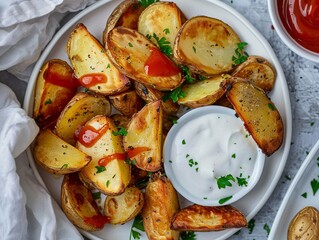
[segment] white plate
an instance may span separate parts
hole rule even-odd
[[[191,1],[179,0],[174,0],[188,18],[197,15],[205,15],[220,19],[229,24],[238,34],[242,40],[249,43],[247,52],[252,55],[259,55],[265,57],[276,67],[277,73],[277,78],[274,90],[271,92],[270,97],[280,112],[283,119],[285,130],[285,135],[283,145],[278,151],[269,158],[266,157],[264,171],[259,182],[254,189],[249,194],[239,201],[233,204],[244,213],[248,220],[255,216],[267,200],[274,189],[281,175],[285,165],[290,147],[292,126],[291,121],[291,113],[290,102],[286,80],[279,62],[270,45],[258,31],[241,15],[236,11],[227,5],[217,0],[195,0]],[[81,12],[65,25],[61,29],[55,36],[44,51],[35,66],[29,82],[24,101],[24,108],[30,116],[32,116],[35,82],[39,71],[42,65],[47,59],[58,58],[68,61],[65,49],[68,36],[75,25],[79,22],[84,23],[92,34],[101,40],[106,21],[113,9],[119,4],[121,0],[109,1],[111,0],[102,0]],[[28,155],[30,164],[34,171],[36,176],[41,183],[46,186],[53,197],[58,202],[60,202],[60,186],[62,179],[54,177],[35,165],[30,149],[28,149]],[[101,231],[92,233],[82,232],[85,235],[93,239],[105,239],[110,240],[119,239],[124,240],[129,239],[129,233],[132,222],[119,226],[107,226]],[[218,232],[202,233],[197,233],[198,240],[224,239],[234,234],[237,230],[232,229]]]
[[[318,180],[319,176],[319,139],[307,156],[297,173],[285,195],[285,196],[278,211],[272,227],[269,239],[287,239],[287,233],[289,225],[294,216],[303,208],[307,206],[313,206],[319,210],[319,204],[318,200],[319,192],[314,195],[313,194],[310,182],[314,179]],[[302,196],[304,193],[308,193],[306,198]]]

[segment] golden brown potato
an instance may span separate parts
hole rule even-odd
[[[137,113],[133,116],[127,128],[128,135],[123,137],[123,142],[124,148],[127,153],[128,158],[139,168],[144,170],[153,172],[157,171],[161,168],[162,164],[162,110],[161,101],[155,101],[157,102],[150,103],[145,106]]]
[[[143,222],[145,231],[149,239],[175,240],[179,240],[179,231],[175,231],[170,228],[171,221],[175,213],[179,212],[179,203],[177,194],[170,181],[168,178],[156,175],[152,181],[147,185],[145,193],[145,201],[142,213]]]
[[[233,207],[229,205],[215,207],[203,206],[198,205],[194,204],[179,211],[174,217],[172,221],[171,228],[175,230],[186,231],[217,231],[229,228],[239,228],[247,226],[247,222],[245,217],[240,211]]]
[[[123,27],[117,27],[109,32],[107,40],[106,49],[109,56],[120,71],[127,76],[137,81],[153,87],[159,90],[170,90],[179,86],[182,82],[181,71],[175,63],[162,53],[160,51],[152,42],[140,33],[135,30]]]
[[[124,128],[126,129],[128,124],[130,120],[130,118],[124,115],[119,114],[115,114],[111,116],[111,118],[116,126],[116,127],[120,128]]]
[[[288,235],[287,239],[290,240],[295,240],[299,239],[308,240],[314,240],[319,239],[319,213],[317,209],[313,207],[309,206],[307,206],[299,211],[295,216],[291,222],[290,222],[288,230]]]
[[[77,173],[72,173],[64,176],[63,182],[61,188],[61,205],[64,212],[70,221],[76,226],[84,230],[89,231],[94,231],[102,229],[106,223],[109,223],[109,218],[101,214],[97,205],[93,198],[91,191],[84,186],[80,180]]]
[[[253,83],[256,86],[262,89],[267,92],[272,90],[275,83],[276,77],[276,71],[269,61],[262,57],[258,56],[249,56],[247,60],[244,63],[240,64],[236,67],[232,73],[232,76],[246,79]]]
[[[110,218],[110,224],[122,224],[129,221],[137,216],[141,211],[143,207],[144,201],[144,196],[140,189],[133,187],[127,187],[121,195],[115,196],[110,196],[106,198],[104,206],[103,214]]]
[[[230,76],[228,75],[222,75],[206,79],[207,80],[198,81],[192,84],[185,84],[182,86],[182,90],[185,94],[185,98],[179,98],[177,103],[187,106],[191,108],[195,108],[203,106],[210,105],[216,102],[220,98],[224,95],[225,91],[226,90],[222,87],[226,84],[227,80]]]
[[[81,178],[94,186],[103,193],[107,195],[118,195],[124,192],[125,188],[129,183],[130,179],[130,166],[125,162],[126,158],[126,155],[122,146],[122,136],[115,134],[118,130],[111,119],[107,117],[99,115],[87,122],[80,131],[77,143],[77,148],[92,157],[92,159],[88,165],[81,169],[80,174]]]
[[[174,42],[178,32],[181,27],[186,20],[185,16],[183,14],[176,4],[172,2],[157,2],[152,4],[145,9],[141,14],[139,18],[138,25],[138,31],[145,36],[151,36],[150,40],[155,44],[158,45],[157,41],[154,37],[154,33],[158,39],[165,38],[169,42],[169,46],[173,49]],[[173,55],[173,52],[170,53]]]
[[[73,76],[73,71],[71,67],[65,61],[58,59],[51,59],[44,64],[41,69],[38,75],[36,84],[35,93],[35,99],[34,104],[33,115],[38,125],[42,128],[55,123],[60,114],[65,106],[71,99],[75,94],[76,90],[79,85],[77,81]]]
[[[188,20],[179,31],[174,44],[174,56],[181,64],[189,66],[190,70],[197,73],[205,75],[213,75],[228,72],[233,68],[233,63],[232,56],[234,55],[237,48],[237,43],[241,42],[239,37],[230,26],[220,20],[204,16],[197,16]]]
[[[234,80],[236,81],[231,81],[227,88],[226,96],[239,116],[244,122],[246,128],[263,152],[268,156],[275,152],[281,145],[283,140],[284,130],[283,123],[279,112],[272,101],[267,96],[263,90],[246,81]]]
[[[160,91],[151,87],[148,87],[144,85],[141,83],[135,81],[134,83],[135,89],[138,95],[147,103],[153,102],[156,101],[161,100],[164,95],[165,94]],[[179,105],[173,102],[173,101],[169,99],[165,101],[162,101],[163,111],[168,114],[171,115],[175,115],[179,109]]]
[[[137,30],[138,26],[138,20],[140,15],[145,8],[140,4],[138,0],[124,0],[114,9],[107,21],[105,29],[103,33],[103,42],[105,45],[106,41],[108,32],[114,28],[115,27],[121,26]]]
[[[95,92],[108,95],[118,93],[124,91],[129,88],[131,83],[127,77],[120,73],[110,60],[105,52],[105,50],[95,37],[90,34],[90,33],[82,23],[78,24],[70,35],[67,45],[67,52],[75,74],[83,86]]]
[[[56,174],[65,174],[74,172],[78,171],[86,165],[88,164],[91,159],[91,157],[82,152],[66,142],[53,133],[48,129],[40,131],[40,132],[36,139],[33,151],[34,157],[37,163],[46,170],[51,173]]]
[[[130,90],[125,92],[110,96],[109,97],[111,104],[120,112],[124,115],[131,117],[134,113],[138,112],[143,106],[143,101],[137,94],[134,90]]]
[[[91,94],[87,93],[79,92],[74,96],[64,109],[58,119],[55,127],[55,131],[58,136],[70,144],[75,146],[76,140],[76,133],[79,129],[82,126],[89,120],[93,117],[97,115],[109,115],[111,111],[111,106],[108,100],[104,96]]]

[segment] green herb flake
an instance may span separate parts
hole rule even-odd
[[[101,192],[94,192],[93,194],[92,192],[93,199],[96,200],[101,198]]]
[[[130,42],[128,43],[129,47],[133,47],[133,44]]]
[[[248,222],[248,226],[247,226],[249,234],[252,234],[253,231],[255,226],[255,219],[252,219]]]
[[[315,195],[317,192],[319,188],[319,181],[318,183],[317,179],[313,179],[311,182],[311,186],[313,191],[313,195]]]
[[[186,232],[181,232],[180,236],[181,238],[181,240],[195,240],[197,239],[196,236],[195,232],[191,231],[184,231]]]
[[[208,79],[207,77],[201,75],[197,75],[198,80],[201,81]]]
[[[68,164],[63,164],[65,165],[62,165],[61,169],[60,167],[61,170],[67,168],[68,166]]]
[[[192,46],[192,48],[195,54],[196,54],[196,50],[195,46]]]
[[[291,179],[291,177],[287,175],[285,175],[285,178],[290,181]]]
[[[186,143],[185,139],[183,139],[182,142],[183,145],[187,144]]]
[[[175,103],[177,102],[179,98],[185,98],[186,96],[186,94],[182,91],[181,87],[177,87],[177,88],[170,92],[165,92],[163,97],[162,98],[162,99],[164,102],[168,100],[169,99],[170,99]]]
[[[231,157],[234,158],[236,158],[236,154],[234,152]]]
[[[133,240],[140,239],[141,233],[138,231],[145,231],[144,229],[142,217],[140,215],[136,216],[131,227],[130,235],[129,240],[135,239]]]
[[[169,160],[169,163],[172,163],[172,160]]]
[[[167,28],[166,27],[163,31],[166,35],[170,33],[170,30]]]
[[[307,196],[307,192],[304,192],[301,196],[305,198],[306,200]]]
[[[267,236],[269,236],[270,230],[270,226],[269,228],[268,224],[264,224],[263,229],[267,232]]]
[[[228,197],[223,198],[219,200],[219,204],[223,204],[228,201],[232,198],[232,196],[228,196]]]
[[[189,69],[189,67],[180,65],[179,68],[181,69],[183,78],[184,78],[186,83],[192,83],[196,80],[195,79],[192,75]]]
[[[274,110],[272,111],[276,110],[276,108],[272,103],[268,103],[268,107],[272,110]]]
[[[51,99],[49,99],[45,101],[45,105],[47,105],[52,104],[52,103]]]
[[[173,119],[172,122],[173,124],[177,124],[178,122],[178,120],[177,119]]]
[[[186,158],[187,158],[191,155],[188,154],[186,154]]]
[[[107,68],[107,69],[110,68],[110,63],[108,63]]]
[[[232,60],[233,61],[235,66],[246,61],[249,55],[248,54],[244,49],[248,44],[249,43],[243,42],[239,42],[241,43],[237,43],[237,47],[235,51],[235,55],[233,55]]]
[[[236,182],[235,181],[234,177],[230,174],[227,174],[229,175],[218,177],[220,178],[216,178],[217,182],[217,185],[219,189],[224,188],[228,187],[226,186],[231,187],[232,185],[232,183],[230,181]]]
[[[242,187],[240,186],[246,186],[247,188],[248,183],[246,179],[247,178],[235,177],[237,178],[238,186]]]
[[[122,135],[123,136],[127,136],[128,132],[127,131],[124,127],[121,127],[120,130],[116,131],[118,132],[113,131],[112,134],[115,136]]]
[[[310,125],[310,126],[314,126],[315,122],[311,122]]]
[[[96,174],[106,171],[106,168],[103,166],[95,166],[95,167],[97,170]]]
[[[164,37],[160,38],[154,33],[153,33],[152,37],[155,39],[159,47],[160,51],[166,55],[167,56],[173,56],[173,51],[169,41]]]
[[[108,187],[110,183],[110,180],[107,180],[106,183],[106,187]]]

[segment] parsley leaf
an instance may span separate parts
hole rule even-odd
[[[248,183],[246,179],[246,178],[235,177],[237,178],[238,186],[246,186],[247,188]]]
[[[61,169],[60,167],[61,170],[67,168],[68,166],[68,164],[63,164],[65,165],[62,165]]]
[[[227,186],[231,187],[232,185],[230,181],[236,182],[235,181],[234,177],[230,174],[227,174],[229,175],[218,177],[220,178],[216,178],[218,187],[219,189],[223,188],[227,188],[225,187]]]
[[[163,31],[166,35],[170,33],[170,30],[167,28],[166,27]]]
[[[52,103],[51,99],[49,99],[45,101],[45,105],[47,105],[52,104]]]
[[[319,183],[317,179],[313,179],[311,182],[311,186],[313,191],[313,195],[315,195],[319,188]]]
[[[147,7],[152,4],[156,2],[158,2],[158,0],[139,0],[139,2],[142,6],[146,8]]]
[[[101,192],[95,192],[93,193],[92,194],[94,200],[101,198]]]
[[[171,45],[170,47],[170,42],[164,37],[160,38],[154,33],[153,32],[153,37],[156,41],[158,45],[160,50],[166,55],[169,56],[173,56],[173,51]]]
[[[268,224],[264,224],[264,225],[263,229],[267,232],[267,236],[269,236],[270,230],[270,226],[269,228]]]
[[[307,192],[304,192],[301,196],[305,198],[307,198]]]
[[[96,166],[94,167],[98,170],[97,171],[96,173],[100,173],[106,171],[106,168],[103,166]]]
[[[175,103],[177,102],[179,98],[185,98],[186,95],[185,94],[182,90],[181,87],[179,87],[170,92],[165,92],[164,97],[163,95],[162,99],[164,102],[168,100],[169,99],[170,99]]]
[[[136,239],[140,239],[141,233],[139,231],[144,231],[143,221],[141,216],[139,215],[137,216],[136,216],[134,220],[131,228],[131,231],[129,239],[130,240],[132,239],[132,236],[134,240]],[[138,231],[137,231],[135,230],[140,230]]]
[[[253,230],[255,226],[255,219],[251,219],[248,223],[248,228],[247,226],[249,234],[252,234]]]
[[[180,234],[181,240],[196,240],[197,238],[196,239],[196,234],[192,231],[187,231],[185,232],[181,232],[181,236]]]
[[[276,110],[276,108],[272,103],[268,103],[268,107],[272,110],[274,110],[272,111]]]
[[[127,131],[124,127],[121,127],[119,131],[116,132],[114,131],[111,133],[115,136],[122,135],[123,136],[127,136],[128,132]]]
[[[223,198],[219,200],[219,204],[222,204],[226,202],[232,198],[232,196],[228,196],[228,197]]]
[[[181,64],[180,68],[182,71],[182,75],[185,80],[186,83],[192,83],[196,80],[195,79],[191,74],[189,68],[186,66],[182,66]]]
[[[246,61],[249,55],[248,54],[244,49],[248,44],[247,42],[239,42],[241,43],[237,43],[237,47],[235,51],[235,55],[232,57],[232,61],[233,61],[235,66]]]

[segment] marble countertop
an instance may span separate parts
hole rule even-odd
[[[286,166],[279,182],[273,193],[265,205],[254,218],[255,222],[255,226],[251,234],[247,229],[243,229],[237,234],[228,239],[235,240],[243,239],[250,240],[254,239],[256,240],[267,239],[267,233],[264,227],[266,223],[271,229],[271,227],[282,200],[291,182],[306,156],[319,137],[319,64],[307,60],[300,57],[288,49],[281,41],[271,23],[268,13],[266,0],[247,0],[243,1],[235,0],[222,0],[227,4],[235,8],[249,20],[262,34],[267,39],[274,50],[281,64],[285,74],[289,90],[290,96],[293,121],[293,127],[291,147]],[[0,74],[0,81],[11,87],[15,92],[20,102],[22,103],[27,83],[18,80],[12,75],[3,70]]]

